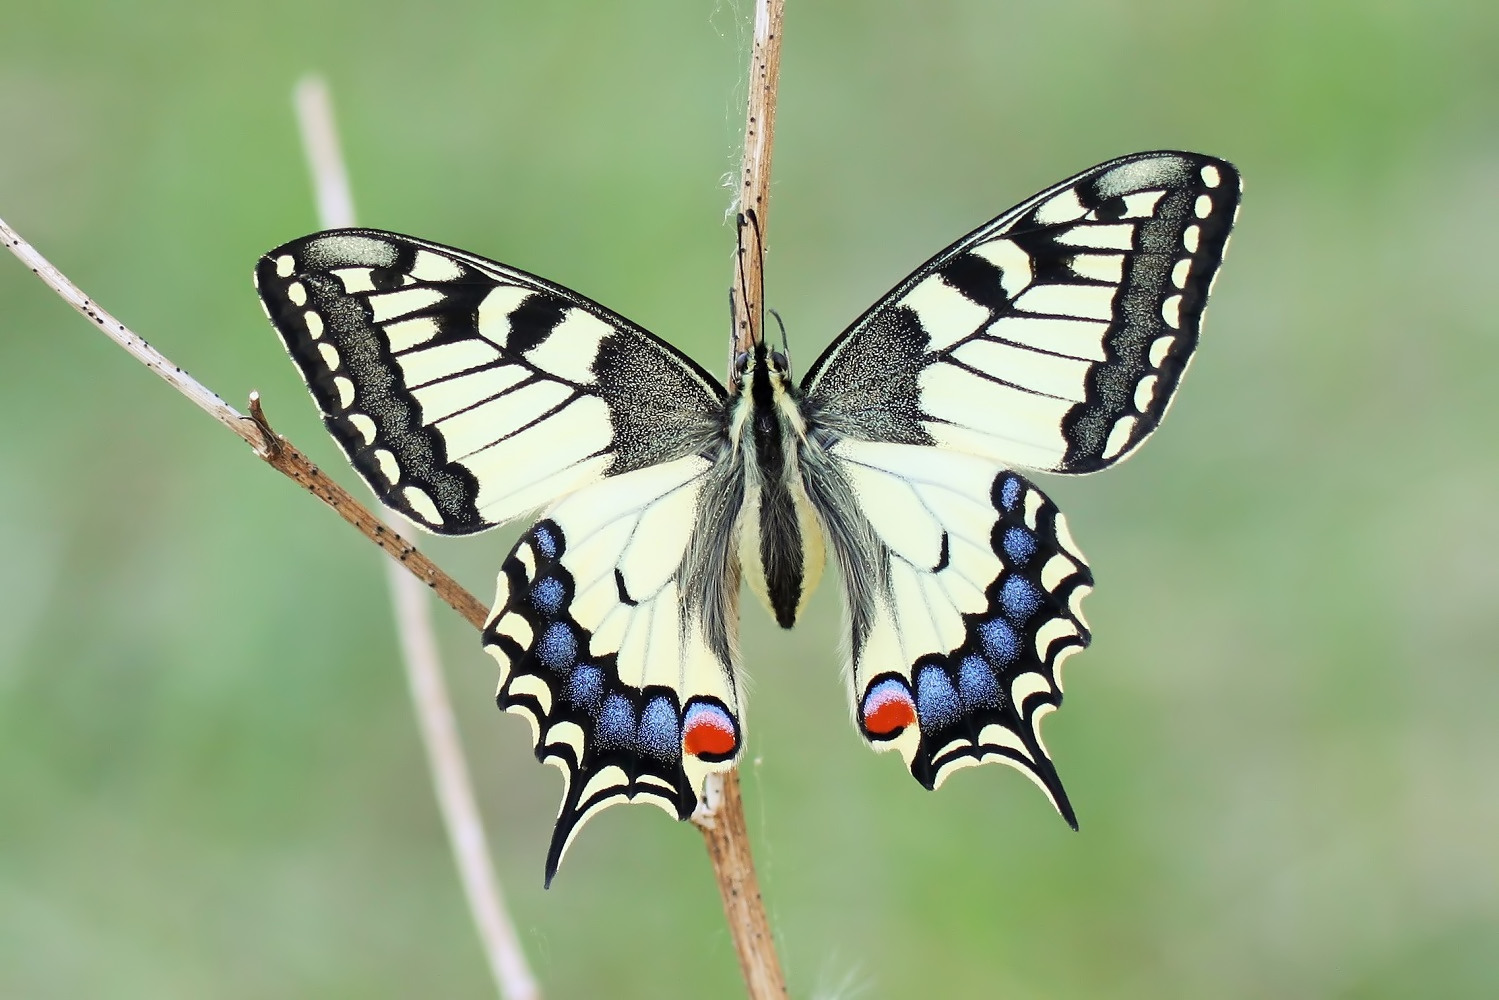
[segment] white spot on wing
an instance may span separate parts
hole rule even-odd
[[[1100,361],[1107,359],[1103,341],[1109,324],[1102,322],[1020,316],[1009,316],[997,321],[985,331],[988,335],[1016,343],[1067,356]]]
[[[288,284],[286,290],[287,298],[295,305],[299,307],[304,306],[307,300],[307,294],[305,286],[301,282],[293,281]]]
[[[330,371],[339,369],[340,359],[337,349],[325,342],[318,345],[319,353],[322,360],[325,365]]]
[[[373,295],[368,298],[373,321],[382,323],[417,311],[436,304],[446,297],[441,290],[433,288],[413,288]]]
[[[378,449],[373,453],[381,473],[389,483],[394,484],[400,479],[400,470],[399,465],[393,453],[387,449]]]
[[[391,353],[400,353],[408,351],[432,339],[438,332],[438,325],[436,320],[430,317],[420,317],[389,323],[384,328]]]
[[[1149,353],[1149,359],[1152,366],[1159,368],[1165,359],[1176,339],[1173,335],[1161,336],[1152,342]]]
[[[413,486],[406,486],[403,491],[403,497],[412,510],[426,522],[430,524],[441,524],[443,520],[438,510],[428,494],[420,488]]]
[[[1080,634],[1074,624],[1068,619],[1064,617],[1054,617],[1046,621],[1037,631],[1035,638],[1035,644],[1037,656],[1044,661],[1051,646],[1058,639],[1077,636]]]
[[[1045,498],[1035,489],[1026,491],[1024,506],[1024,522],[1028,528],[1035,530],[1038,523],[1038,516]]]
[[[934,274],[923,280],[897,304],[913,309],[923,328],[930,338],[929,350],[936,351],[945,349],[976,331],[989,318],[989,311],[973,302]]]
[[[526,359],[543,371],[574,384],[588,384],[596,380],[592,367],[602,341],[616,331],[613,327],[580,308],[570,308],[564,315],[561,321],[541,343],[525,353]]]
[[[1182,303],[1182,296],[1178,294],[1167,297],[1161,304],[1161,313],[1165,323],[1174,329],[1179,329],[1181,324],[1180,310]]]
[[[1104,281],[1117,284],[1123,280],[1123,264],[1125,259],[1122,254],[1085,254],[1078,254],[1071,259],[1069,267],[1080,277],[1098,281]]]
[[[1058,225],[1082,218],[1086,211],[1080,202],[1075,189],[1068,188],[1058,193],[1035,209],[1036,221],[1043,225]]]
[[[276,259],[275,264],[276,274],[280,277],[285,278],[290,276],[295,271],[295,262],[292,256],[284,254]]]
[[[1103,250],[1134,250],[1135,225],[1129,224],[1083,224],[1061,232],[1054,237],[1059,244]]]
[[[1117,457],[1129,443],[1136,421],[1135,416],[1126,416],[1117,421],[1108,438],[1102,457],[1107,460]]]
[[[1208,188],[1217,188],[1221,182],[1221,176],[1217,167],[1211,164],[1207,164],[1202,167],[1200,173],[1203,182]]]
[[[1049,591],[1053,591],[1073,572],[1075,567],[1072,561],[1066,555],[1056,554],[1051,557],[1043,568],[1041,576],[1042,587]]]
[[[310,336],[315,339],[320,338],[324,330],[324,325],[320,314],[312,310],[308,310],[304,312],[303,318]]]
[[[1010,691],[1012,703],[1017,709],[1023,710],[1024,702],[1029,698],[1039,694],[1051,694],[1051,686],[1048,680],[1038,672],[1028,671],[1019,675],[1012,684]]]
[[[1124,196],[1125,207],[1122,218],[1147,218],[1152,216],[1160,200],[1165,194],[1165,190],[1155,190],[1132,193]]]
[[[553,698],[551,689],[541,677],[533,674],[522,673],[517,675],[511,683],[509,691],[512,696],[535,698],[539,704],[541,712],[545,715],[551,713]]]
[[[484,338],[501,347],[507,346],[510,329],[510,316],[533,292],[529,289],[503,284],[490,292],[481,303],[477,311],[479,332]]]
[[[1140,380],[1135,389],[1133,400],[1136,409],[1142,413],[1148,412],[1155,395],[1157,380],[1157,375],[1148,375]]]
[[[1112,318],[1115,287],[1111,285],[1057,284],[1038,284],[1032,286],[1015,301],[1015,307],[1031,314],[1049,314],[1081,319],[1108,320]]]
[[[365,445],[373,443],[377,434],[377,427],[373,420],[367,414],[355,412],[348,415],[348,420],[360,435]]]
[[[1192,262],[1191,258],[1185,258],[1177,262],[1173,268],[1171,277],[1174,285],[1179,288],[1185,288],[1191,270]]]
[[[352,405],[355,399],[356,393],[353,381],[345,376],[340,375],[333,378],[340,406],[346,409]]]
[[[1200,227],[1194,224],[1187,227],[1183,232],[1183,244],[1186,250],[1190,253],[1196,253],[1199,247],[1200,235]]]
[[[442,255],[426,250],[419,250],[416,254],[414,263],[410,272],[413,277],[424,282],[451,281],[464,277],[465,271],[457,263]]]
[[[1021,293],[1031,281],[1033,277],[1031,258],[1019,246],[1007,239],[995,239],[972,248],[970,252],[999,268],[1001,272],[1001,285],[1007,295],[1013,298]]]
[[[331,274],[338,278],[343,285],[346,293],[353,294],[371,292],[376,290],[372,280],[372,269],[367,267],[351,267],[330,270]]]
[[[1205,219],[1211,214],[1213,202],[1211,196],[1203,194],[1197,197],[1194,206],[1194,213],[1199,218]]]

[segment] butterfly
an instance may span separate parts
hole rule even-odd
[[[847,606],[848,674],[856,728],[875,749],[898,751],[915,779],[931,790],[960,768],[992,761],[1014,766],[1035,782],[1074,829],[1076,818],[1040,735],[1040,720],[1062,702],[1061,662],[1091,641],[1079,604],[1094,580],[1059,510],[1023,472],[1091,474],[1127,458],[1159,424],[1188,365],[1240,200],[1240,175],[1227,161],[1188,152],[1147,152],[1107,161],[1027,199],[932,257],[840,334],[796,383],[785,352],[759,341],[735,359],[729,388],[669,344],[578,293],[512,267],[423,240],[367,228],[318,232],[269,251],[255,269],[260,299],[338,444],[381,501],[421,527],[446,536],[474,533],[540,511],[503,562],[482,645],[500,664],[497,704],[529,721],[537,758],[560,767],[566,784],[545,867],[548,885],[579,828],[600,809],[621,802],[651,802],[683,820],[695,809],[710,773],[733,768],[745,744],[737,643],[741,575],[783,628],[794,625],[830,556]]]

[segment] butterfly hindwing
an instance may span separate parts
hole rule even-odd
[[[1088,644],[1090,636],[1079,607],[1093,580],[1056,507],[1029,481],[985,458],[920,446],[846,440],[833,446],[822,482],[836,476],[836,487],[822,490],[822,505],[842,570],[852,623],[851,676],[857,725],[875,748],[899,750],[916,780],[933,789],[957,768],[990,761],[1012,764],[1038,783],[1070,823],[1074,816],[1040,737],[1040,719],[1061,703],[1060,661]]]
[[[382,502],[433,532],[461,534],[487,529],[600,479],[698,451],[720,425],[724,390],[685,356],[635,325],[568,289],[462,251],[378,230],[348,229],[319,233],[285,244],[262,257],[255,274],[263,305],[322,411],[326,427]]]
[[[731,525],[718,515],[743,490],[726,466],[692,456],[627,473],[574,493],[554,506],[523,536],[501,568],[496,606],[482,636],[486,649],[501,663],[498,704],[530,721],[537,758],[557,765],[565,775],[564,795],[548,857],[546,876],[549,882],[573,836],[591,814],[624,801],[650,802],[683,820],[693,811],[708,773],[731,767],[741,747],[733,604],[726,556]]]
[[[1237,171],[1225,161],[1191,153],[1142,153],[1101,164],[1037,195],[960,240],[922,266],[841,335],[810,369],[802,385],[810,406],[835,431],[856,438],[938,446],[987,456],[1011,466],[1066,473],[1091,473],[1123,459],[1154,430],[1166,410],[1197,343],[1202,312],[1236,213],[1240,187]]]

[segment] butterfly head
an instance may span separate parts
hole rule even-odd
[[[753,384],[757,372],[763,370],[772,385],[788,387],[792,384],[789,359],[785,352],[760,343],[753,346],[751,350],[739,352],[735,355],[733,369],[733,388],[740,392],[748,385]]]

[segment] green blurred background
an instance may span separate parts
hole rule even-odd
[[[854,735],[839,674],[838,595],[825,587],[795,633],[781,634],[753,602],[745,604],[751,738],[744,783],[764,888],[795,995],[833,997],[1499,997],[1499,680],[1492,632],[1499,606],[1499,335],[1494,232],[1499,231],[1499,5],[1481,2],[902,2],[789,2],[767,279],[802,366],[885,289],[955,236],[1057,179],[1116,154],[1164,146],[1203,150],[1238,162],[1248,194],[1196,364],[1164,429],[1138,459],[1102,478],[1046,482],[1095,567],[1094,649],[1070,663],[1067,707],[1049,722],[1048,741],[1083,823],[1074,835],[1015,771],[978,768],[931,795]],[[103,338],[9,258],[0,259],[0,997],[483,996],[492,989],[449,859],[409,709],[376,552]],[[352,483],[254,299],[249,269],[261,251],[317,227],[288,95],[301,73],[321,69],[333,87],[361,221],[468,248],[567,283],[658,332],[716,370],[724,356],[731,229],[724,222],[741,123],[749,0],[650,3],[0,3],[0,212],[98,300],[233,403],[259,388],[280,430]],[[443,611],[442,641],[500,871],[528,954],[549,997],[718,997],[742,990],[700,837],[652,809],[614,809],[588,825],[550,893],[540,878],[560,781],[532,760],[525,724],[492,708],[494,667],[467,626]],[[429,544],[432,553],[486,600],[510,533]]]

